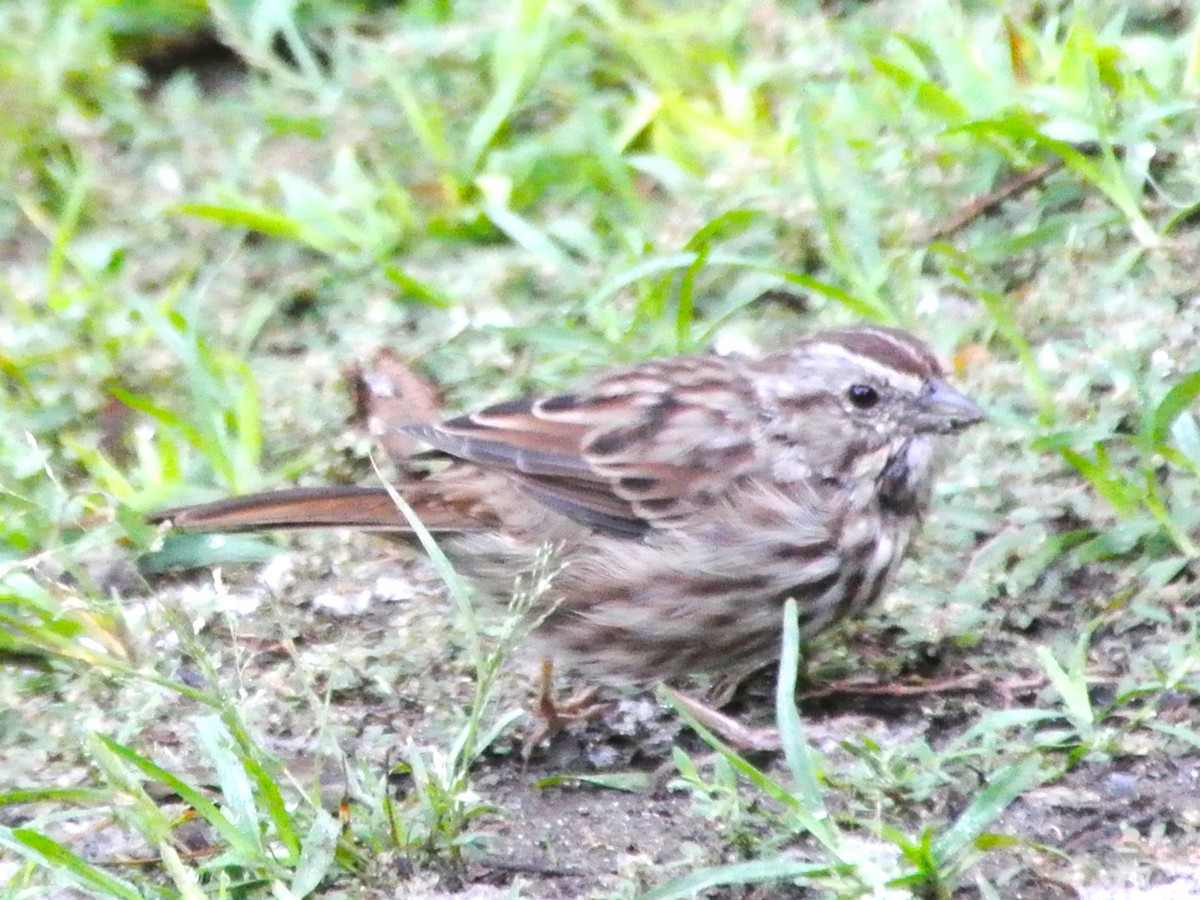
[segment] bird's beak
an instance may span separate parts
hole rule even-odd
[[[985,418],[983,411],[973,402],[940,379],[930,381],[924,393],[917,401],[918,409],[917,430],[944,434],[961,430],[978,423]]]

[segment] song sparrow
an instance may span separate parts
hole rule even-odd
[[[570,393],[505,403],[444,422],[393,422],[391,427],[420,438],[434,450],[396,486],[457,566],[493,594],[508,598],[516,574],[529,569],[543,546],[555,545],[561,565],[535,633],[547,655],[602,680],[632,682],[670,680],[692,673],[744,674],[778,657],[782,603],[796,597],[806,638],[864,609],[880,596],[897,569],[928,503],[939,438],[982,420],[980,409],[944,382],[942,369],[927,344],[905,332],[876,325],[824,331],[760,359],[698,355],[653,360],[599,376]],[[383,487],[284,490],[170,510],[153,517],[183,528],[226,531],[338,526],[406,532],[405,520]]]

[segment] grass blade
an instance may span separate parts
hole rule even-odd
[[[83,888],[101,892],[105,895],[123,900],[143,900],[142,894],[129,883],[115,877],[92,865],[60,843],[36,831],[28,829],[15,829],[6,833],[0,829],[0,843],[6,844],[16,852],[35,861],[52,867],[55,871],[63,873],[74,880]]]

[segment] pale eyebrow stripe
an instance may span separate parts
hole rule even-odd
[[[896,385],[913,393],[918,393],[924,387],[924,379],[881,363],[874,359],[849,350],[838,344],[824,342],[811,345],[811,349],[822,354],[850,362],[874,374],[884,381]]]
[[[926,354],[921,352],[908,341],[892,330],[876,328],[864,328],[862,333],[867,333],[897,349],[901,355],[905,356],[917,363],[919,368],[927,368],[929,361]]]

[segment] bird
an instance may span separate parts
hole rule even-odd
[[[888,588],[928,510],[932,486],[951,436],[984,420],[982,409],[950,384],[929,344],[903,329],[867,324],[814,331],[762,356],[701,354],[656,358],[595,375],[571,390],[505,402],[441,421],[392,409],[384,429],[395,437],[417,438],[424,449],[404,461],[395,485],[283,489],[166,510],[149,518],[185,530],[231,532],[343,526],[412,538],[411,527],[389,492],[398,491],[461,574],[473,579],[486,597],[505,603],[518,579],[552,548],[557,571],[531,615],[532,640],[544,660],[602,684],[673,684],[700,673],[740,677],[779,659],[784,601],[795,597],[805,640],[866,611]]]

